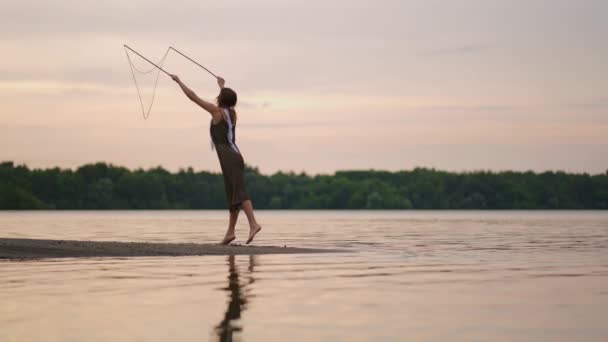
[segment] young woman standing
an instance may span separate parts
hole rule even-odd
[[[235,91],[224,86],[226,81],[220,77],[216,78],[220,89],[216,104],[201,99],[175,75],[170,76],[178,84],[189,99],[211,114],[210,132],[211,138],[217,152],[223,176],[228,207],[230,215],[228,229],[221,244],[228,244],[236,238],[235,227],[240,210],[243,209],[248,219],[250,228],[249,235],[246,244],[250,243],[262,228],[257,222],[254,215],[252,203],[246,191],[244,177],[244,160],[235,142],[237,115],[234,108],[237,102],[237,95]]]

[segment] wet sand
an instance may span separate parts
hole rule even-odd
[[[0,238],[0,259],[28,259],[74,257],[123,257],[146,256],[182,256],[205,255],[245,255],[278,254],[319,253],[338,252],[333,250],[272,246],[262,246],[231,244],[226,246],[215,244],[171,243],[118,242],[114,241],[87,241],[65,240],[23,239]]]

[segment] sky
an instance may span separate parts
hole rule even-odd
[[[448,1],[270,0],[180,1],[0,0],[0,158],[37,167],[73,168],[86,163],[102,161],[133,168],[161,166],[173,171],[190,166],[197,170],[219,171],[219,162],[209,143],[209,114],[190,102],[171,79],[161,73],[150,117],[144,120],[123,44],[127,44],[154,61],[159,61],[168,46],[174,46],[224,78],[239,95],[237,143],[247,163],[268,174],[283,170],[313,174],[356,169],[396,170],[429,167],[452,171],[495,170],[562,170],[570,172],[604,173],[608,168],[608,1],[602,0],[468,0]],[[168,54],[164,67],[177,75],[201,97],[212,101],[219,91],[213,77],[175,53]],[[144,103],[150,103],[156,74],[137,75]],[[149,69],[145,61],[132,56],[137,68]]]

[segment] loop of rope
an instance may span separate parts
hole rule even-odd
[[[173,76],[163,69],[164,63],[170,50],[173,50],[198,66],[202,68],[213,76],[217,78],[215,74],[205,67],[171,46],[167,50],[159,62],[155,63],[151,61],[136,51],[124,44],[125,51],[130,67],[132,75],[137,91],[144,119],[148,119],[154,101],[158,83],[160,72],[161,71],[169,76]],[[147,110],[145,109],[135,74],[135,72],[142,74],[148,74],[155,70],[158,68],[153,91],[151,102]],[[131,60],[128,50],[130,50],[143,59],[154,66],[152,69],[145,71],[138,69]]]
[[[134,70],[142,74],[147,74],[152,72],[156,70],[158,71],[159,70],[155,67],[153,67],[149,70],[143,71],[136,67],[135,63],[131,64]],[[161,67],[163,66],[164,61],[162,58],[160,62],[158,62]]]
[[[125,46],[125,52],[131,69],[132,75],[137,91],[144,120],[148,118],[151,111],[152,106],[154,102],[155,96],[156,91],[160,73],[160,69],[154,67],[147,71],[142,71],[137,68],[133,63],[131,59],[128,51]],[[157,73],[153,90],[151,102],[147,110],[145,110],[139,87],[136,79],[135,72],[136,71],[142,74],[146,74],[150,73],[155,70],[157,70]],[[157,64],[162,68],[167,56],[170,49],[167,49],[165,53],[161,59]]]

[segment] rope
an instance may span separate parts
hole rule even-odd
[[[131,69],[132,75],[137,91],[144,120],[148,118],[151,111],[152,106],[154,102],[157,86],[161,69],[165,61],[169,51],[169,49],[167,49],[164,55],[158,63],[160,67],[155,66],[151,69],[147,71],[141,71],[133,64],[126,46],[124,48]],[[151,102],[147,110],[145,110],[142,98],[135,74],[135,71],[142,74],[148,74],[157,69],[157,73],[153,90]]]
[[[167,49],[160,61],[156,64],[126,45],[124,45],[125,52],[130,66],[132,75],[137,91],[144,119],[148,119],[154,101],[159,78],[160,72],[161,71],[170,76],[172,76],[162,68],[170,50],[173,50],[217,78],[215,74],[205,67],[171,46]],[[136,79],[135,72],[142,74],[147,74],[153,72],[154,70],[158,70],[156,77],[151,102],[147,110],[145,110],[138,83]],[[130,57],[128,50],[130,50],[137,55],[154,66],[152,69],[145,71],[138,69],[133,63]]]

